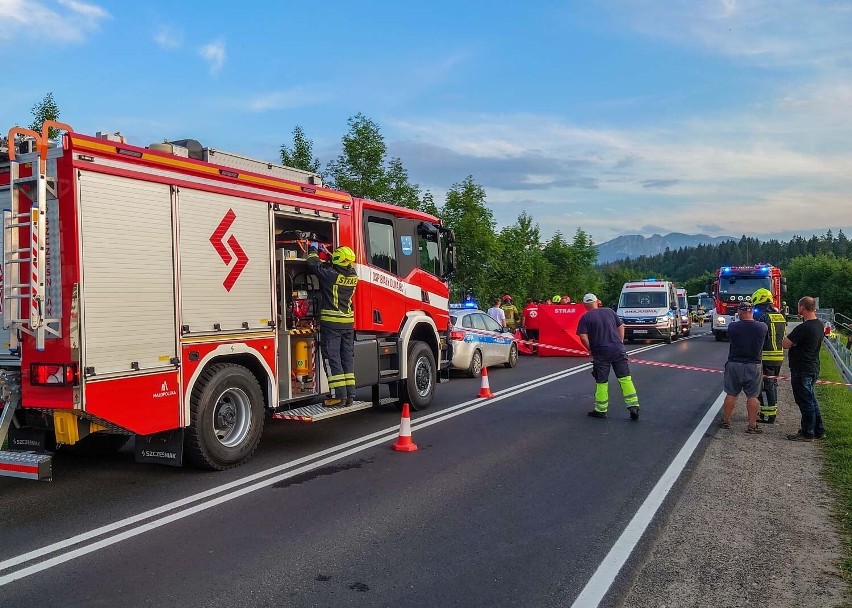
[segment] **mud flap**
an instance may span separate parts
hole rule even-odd
[[[135,462],[158,464],[181,467],[183,463],[184,429],[175,429],[150,435],[135,435]]]

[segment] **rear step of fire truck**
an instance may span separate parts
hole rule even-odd
[[[372,401],[356,401],[350,406],[343,405],[334,407],[327,407],[322,403],[314,404],[297,408],[273,412],[272,416],[274,419],[304,422],[314,422],[352,412],[373,407],[377,404]],[[377,406],[385,406],[398,403],[399,399],[395,397],[389,397],[378,399]]]
[[[44,121],[41,135],[32,130],[15,127],[8,133],[10,177],[10,208],[3,213],[3,292],[4,328],[22,332],[34,336],[36,350],[44,351],[46,334],[61,337],[59,319],[45,318],[46,242],[47,235],[46,226],[48,197],[56,198],[56,176],[48,176],[47,165],[49,155],[49,128],[58,128],[71,132],[70,126],[54,121]],[[34,452],[7,450],[0,449],[0,475],[30,479],[50,479],[52,475],[52,455]],[[21,375],[19,371],[3,370],[0,374],[3,408],[0,418],[0,448],[5,444],[12,424],[15,412],[20,407],[21,389]],[[17,135],[35,140],[38,157],[18,160],[15,145]],[[32,162],[32,176],[21,177],[21,163]],[[29,209],[21,211],[22,194],[32,202]],[[21,243],[21,230],[29,242]],[[61,150],[55,147],[50,153],[60,154]]]
[[[52,454],[24,451],[0,450],[0,476],[49,481],[52,479]],[[0,372],[0,388],[2,392],[3,409],[0,415],[0,448],[5,443],[11,427],[14,414],[20,403],[20,372],[14,372],[4,370]]]

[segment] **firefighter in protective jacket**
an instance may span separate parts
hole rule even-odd
[[[782,341],[786,333],[786,321],[784,316],[778,309],[773,306],[773,298],[771,293],[768,289],[762,288],[755,291],[751,299],[756,311],[756,320],[766,324],[768,328],[762,352],[763,390],[759,396],[760,407],[758,420],[764,423],[771,424],[775,422],[778,410],[777,399],[777,380],[766,376],[779,376],[784,356]]]
[[[521,317],[517,308],[514,304],[510,295],[506,294],[502,299],[503,303],[501,307],[505,316],[505,324],[507,328],[514,332],[520,324]]]
[[[353,405],[355,393],[354,352],[354,322],[353,299],[358,279],[354,267],[355,255],[353,250],[346,246],[338,247],[331,256],[331,263],[325,263],[318,257],[318,249],[329,253],[325,246],[312,241],[310,246],[307,260],[310,271],[318,277],[321,292],[320,321],[320,348],[327,365],[329,388],[333,389],[333,397],[323,403],[328,407],[334,407],[345,403],[341,396],[344,391],[346,396],[345,405]]]

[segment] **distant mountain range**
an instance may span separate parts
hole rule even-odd
[[[667,247],[673,250],[683,247],[694,247],[700,244],[708,244],[713,245],[730,240],[739,240],[742,236],[723,236],[713,237],[702,234],[669,233],[665,235],[655,234],[647,238],[641,235],[624,235],[598,245],[598,264],[602,264],[615,261],[629,257],[633,259],[643,255],[649,256],[663,253]],[[752,234],[748,236],[764,241],[774,239],[784,243],[798,235],[808,239],[813,235],[823,236],[829,228],[803,231],[792,231],[767,234]],[[831,228],[835,237],[841,228],[849,238],[852,233],[852,227],[845,226]]]
[[[648,256],[663,253],[667,247],[673,250],[683,247],[692,247],[702,244],[709,244],[714,245],[740,237],[725,236],[713,237],[702,234],[693,235],[681,233],[670,233],[665,235],[655,234],[650,237],[645,237],[641,235],[624,235],[598,245],[598,263],[601,264],[627,258],[636,258],[643,255]]]

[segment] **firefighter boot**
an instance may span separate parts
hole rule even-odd
[[[596,383],[595,398],[595,407],[593,411],[588,412],[588,416],[599,418],[607,418],[608,402],[608,385],[605,381],[604,383]]]
[[[760,405],[760,410],[758,416],[758,422],[766,424],[774,424],[776,419],[778,408],[777,403],[771,406],[769,405],[764,406],[762,402]]]
[[[639,420],[639,405],[637,393],[631,376],[626,376],[618,379],[622,390],[624,400],[630,414],[631,420]]]

